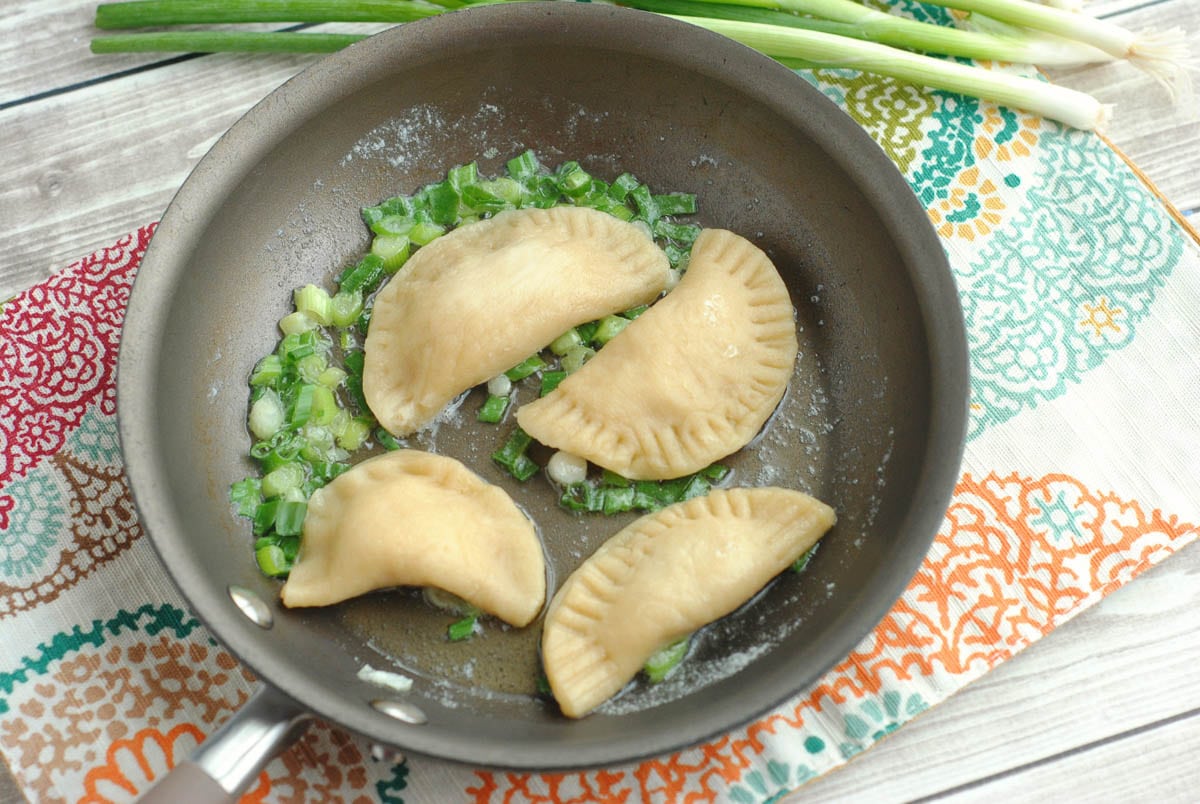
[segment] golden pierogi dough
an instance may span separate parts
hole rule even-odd
[[[800,491],[772,488],[714,490],[705,496],[672,505],[637,520],[608,540],[567,579],[547,608],[542,641],[543,664],[555,698],[566,715],[580,718],[620,690],[658,649],[737,609],[817,542],[837,520],[831,507]]]
[[[786,287],[768,256],[750,242],[730,231],[708,229],[696,239],[687,271],[678,286],[621,332],[580,369],[566,378],[553,392],[520,408],[517,415],[519,425],[539,442],[579,456],[626,477],[636,479],[668,479],[695,472],[743,447],[756,435],[780,401],[791,377],[798,348],[793,307]]]
[[[396,450],[365,460],[312,494],[304,522],[299,554],[281,593],[286,607],[326,606],[375,590],[399,586],[438,587],[515,626],[525,626],[536,617],[546,598],[545,558],[534,525],[503,490],[482,480],[456,459],[415,450]]]
[[[430,422],[456,395],[518,364],[574,326],[653,301],[668,284],[670,269],[665,253],[636,226],[594,209],[575,207],[512,210],[457,229],[421,248],[377,295],[365,344],[363,391],[372,413],[387,430],[400,437]]]

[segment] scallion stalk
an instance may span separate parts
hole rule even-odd
[[[851,0],[705,0],[622,0],[623,4],[653,12],[753,22],[807,29],[919,51],[966,58],[1046,65],[1064,65],[1110,61],[1114,57],[1094,47],[1071,40],[1052,40],[1011,32],[1007,35],[967,30],[923,22],[883,12]]]
[[[407,0],[351,0],[347,2],[331,2],[327,0],[241,0],[235,3],[224,0],[133,0],[129,2],[102,3],[96,8],[95,23],[97,28],[112,29],[189,24],[211,24],[261,22],[405,22],[433,15],[462,4],[453,0],[426,3]]]
[[[1097,130],[1107,123],[1112,110],[1088,94],[1038,80],[956,63],[877,44],[818,32],[754,23],[681,16],[676,18],[728,37],[774,58],[800,60],[812,64],[861,70],[948,91],[988,99],[1003,105],[1022,109],[1085,130]]]
[[[90,43],[91,52],[98,54],[141,52],[191,52],[202,53],[235,52],[260,53],[266,52],[283,53],[330,53],[338,51],[366,37],[359,34],[280,32],[212,31],[163,31],[143,33],[115,34],[93,38]]]

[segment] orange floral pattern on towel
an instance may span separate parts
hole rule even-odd
[[[935,544],[899,602],[852,654],[791,706],[774,712],[739,732],[688,751],[650,760],[623,771],[541,775],[477,773],[479,783],[466,789],[474,801],[539,804],[626,801],[713,801],[762,757],[769,737],[790,732],[811,732],[814,713],[880,692],[888,684],[944,674],[974,679],[1059,625],[1090,602],[1125,583],[1198,534],[1200,527],[1109,492],[1095,492],[1067,474],[1054,474],[1036,478],[991,473],[979,478],[965,474],[960,480]]]

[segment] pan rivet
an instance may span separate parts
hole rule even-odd
[[[247,588],[231,584],[228,588],[228,594],[239,609],[248,619],[263,629],[270,629],[273,625],[273,615],[267,604],[255,593]]]
[[[427,717],[421,709],[411,703],[385,699],[379,699],[371,702],[372,706],[380,712],[403,722],[415,725],[420,725],[427,723]]]

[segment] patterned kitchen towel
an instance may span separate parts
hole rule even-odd
[[[902,169],[943,239],[965,304],[973,377],[970,433],[962,473],[936,542],[904,596],[851,655],[806,692],[749,725],[699,747],[623,767],[555,775],[486,772],[420,759],[373,758],[366,741],[320,723],[267,768],[245,798],[250,801],[579,802],[769,801],[838,766],[1198,536],[1200,509],[1194,490],[1200,455],[1200,411],[1194,404],[1200,384],[1200,252],[1194,235],[1102,139],[984,103],[852,73],[825,71],[805,75],[857,119]],[[5,303],[0,323],[0,750],[23,791],[32,801],[130,801],[248,699],[254,680],[187,610],[142,535],[129,496],[117,443],[113,378],[119,330],[132,278],[153,229],[148,226]]]

